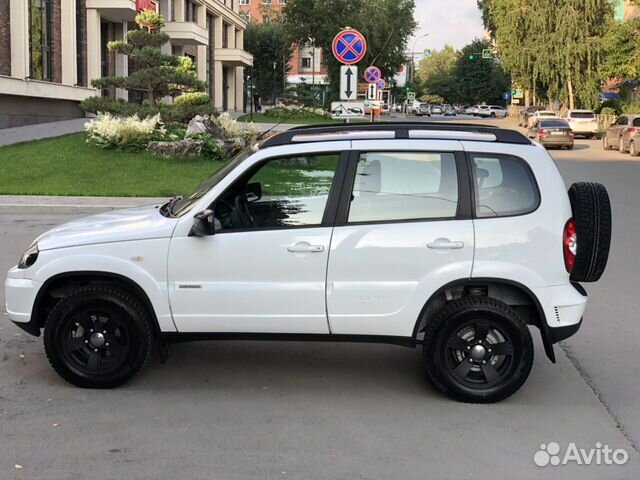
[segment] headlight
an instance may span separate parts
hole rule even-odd
[[[18,264],[18,269],[26,269],[33,265],[36,261],[38,257],[39,253],[38,247],[36,243],[30,247],[25,252],[22,256]]]

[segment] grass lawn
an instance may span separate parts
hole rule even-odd
[[[204,159],[167,159],[144,152],[134,153],[100,149],[86,144],[84,132],[61,137],[24,143],[0,148],[0,194],[11,195],[46,195],[152,197],[165,197],[177,194],[188,194],[202,181],[221,167],[222,163]]]

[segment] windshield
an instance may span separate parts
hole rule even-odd
[[[186,213],[203,197],[216,185],[241,163],[254,153],[251,148],[245,148],[233,158],[196,188],[195,191],[188,196],[175,202],[170,211],[170,215],[176,217],[182,216]]]

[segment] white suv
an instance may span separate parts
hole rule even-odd
[[[113,387],[128,381],[147,361],[155,342],[164,362],[170,343],[190,340],[243,339],[371,342],[423,347],[427,375],[436,387],[456,399],[472,402],[496,402],[514,393],[525,382],[533,363],[533,345],[529,325],[539,329],[547,356],[555,362],[553,344],[578,331],[588,297],[578,282],[598,280],[605,268],[609,251],[611,216],[607,191],[599,184],[574,184],[568,194],[558,169],[545,150],[516,131],[466,124],[383,123],[294,129],[264,141],[260,147],[242,152],[187,197],[158,206],[107,213],[67,223],[36,238],[6,280],[7,313],[18,326],[38,337],[44,328],[44,348],[53,367],[65,380],[82,387]]]

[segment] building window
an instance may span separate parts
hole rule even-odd
[[[312,68],[312,59],[309,57],[302,57],[301,60],[301,68],[305,69],[309,69]]]
[[[251,16],[249,12],[240,12],[240,16],[243,20],[248,22],[251,20]]]
[[[229,48],[229,25],[225,23],[224,22],[223,27],[223,28],[222,48]]]
[[[197,5],[190,0],[185,0],[185,20],[186,22],[190,22],[197,23],[197,19],[198,5]]]
[[[263,4],[267,5],[272,3],[272,1],[270,0],[262,0],[262,4]]]
[[[239,5],[250,5],[250,0],[239,0]]]
[[[29,21],[30,59],[30,78],[38,80],[52,81],[53,77],[52,68],[52,0],[29,0],[29,13],[30,17]]]
[[[76,67],[77,73],[77,77],[76,84],[82,86],[86,86],[85,59],[86,54],[85,51],[86,45],[85,41],[86,23],[86,19],[85,0],[76,0],[76,49],[77,63]]]

